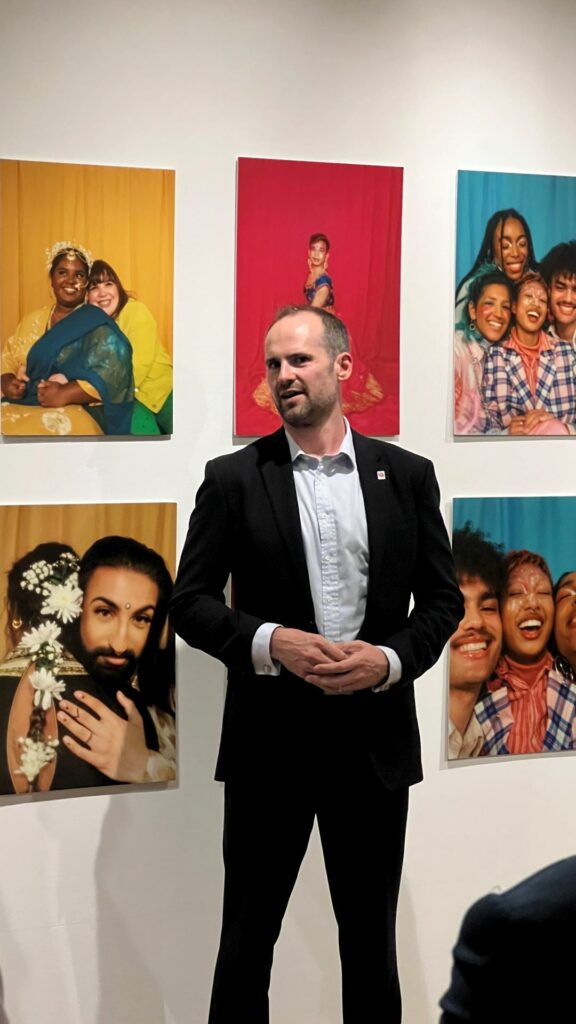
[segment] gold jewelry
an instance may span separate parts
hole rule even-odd
[[[21,629],[21,628],[23,624],[22,620],[16,617],[11,620],[11,625],[12,629],[17,630]]]
[[[66,254],[66,259],[71,262],[80,254],[87,266],[89,272],[92,266],[93,260],[93,254],[81,244],[74,241],[57,241],[49,248],[45,248],[46,262],[46,269],[50,271],[55,258],[61,254]]]

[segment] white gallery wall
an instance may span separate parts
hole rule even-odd
[[[175,329],[175,430],[172,440],[0,443],[0,501],[7,503],[177,500],[180,543],[206,459],[235,448],[232,430],[235,167],[237,155],[404,166],[400,444],[435,460],[448,522],[453,495],[576,494],[576,440],[452,441],[449,418],[456,177],[457,168],[575,174],[574,65],[576,10],[572,0],[483,0],[314,0],[126,0],[89,5],[65,0],[0,0],[0,156],[13,158],[176,168]],[[212,781],[224,691],[224,669],[203,655],[179,649],[180,784],[174,789],[0,804],[0,961],[11,1024],[197,1024],[205,1022],[219,927],[222,875],[220,859],[222,787]],[[449,977],[451,950],[463,912],[474,898],[574,851],[576,843],[576,770],[570,754],[446,767],[444,756],[445,659],[416,684],[424,754],[425,782],[413,789],[399,914],[400,964],[407,1024],[432,1024]],[[318,845],[314,835],[277,947],[271,999],[273,1024],[332,1024],[340,1019],[336,934]],[[271,260],[283,239],[271,237],[261,260]],[[10,274],[10,252],[3,254],[2,274]]]

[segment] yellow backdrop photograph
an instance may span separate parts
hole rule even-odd
[[[176,779],[175,661],[173,633],[167,619],[175,566],[176,505],[172,503],[0,506],[0,535],[4,538],[0,555],[0,797],[125,784],[166,783]]]
[[[5,271],[0,282],[2,434],[16,436],[131,436],[147,437],[172,434],[173,336],[174,170],[0,160],[0,254]]]

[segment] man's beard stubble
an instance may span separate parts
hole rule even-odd
[[[312,399],[306,390],[289,387],[280,391],[276,388],[273,392],[273,399],[281,419],[290,426],[296,427],[311,427],[319,425],[332,411],[338,400],[337,391],[317,395]],[[303,401],[298,405],[288,409],[283,399],[288,393],[297,393],[303,395]]]
[[[119,654],[110,648],[100,647],[90,651],[80,645],[79,659],[90,676],[109,689],[116,690],[126,685],[136,673],[137,665],[137,658],[133,651],[127,650]],[[125,664],[117,666],[108,664],[99,660],[99,658],[114,658],[126,658]]]

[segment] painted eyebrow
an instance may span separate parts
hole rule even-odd
[[[98,601],[102,602],[112,609],[120,610],[121,606],[103,595],[99,595],[91,599],[90,604],[92,604]],[[134,609],[134,613],[141,613],[149,610],[153,612],[156,610],[156,605],[152,604],[148,604]]]

